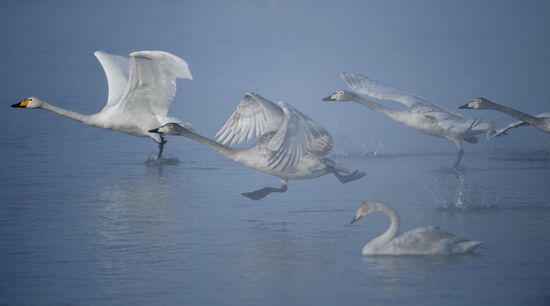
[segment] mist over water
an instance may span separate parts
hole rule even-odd
[[[454,2],[430,1],[155,1],[81,2],[61,1],[21,1],[0,3],[1,64],[0,69],[0,148],[0,304],[13,305],[183,305],[211,304],[218,305],[480,305],[546,305],[550,299],[550,227],[550,141],[548,136],[527,126],[509,132],[508,136],[466,145],[462,171],[449,170],[456,157],[456,146],[448,140],[423,135],[356,104],[321,102],[332,91],[346,88],[338,73],[345,71],[359,72],[426,98],[443,107],[502,126],[513,120],[501,113],[457,110],[470,99],[480,95],[532,114],[548,111],[550,5],[545,2],[498,1]],[[365,178],[343,185],[331,174],[314,180],[290,181],[287,193],[275,193],[255,203],[240,194],[280,183],[277,178],[243,167],[183,137],[170,137],[164,154],[173,162],[158,164],[145,163],[158,149],[153,141],[89,127],[45,111],[17,109],[8,106],[28,96],[38,96],[55,105],[86,114],[99,112],[108,97],[105,76],[93,53],[96,49],[123,55],[139,50],[167,50],[189,61],[194,81],[178,80],[178,91],[169,115],[190,122],[197,132],[212,138],[247,91],[254,91],[273,101],[286,101],[328,129],[337,143],[329,157],[348,168],[367,171]],[[358,205],[368,198],[388,202],[400,213],[403,231],[432,224],[459,236],[484,242],[474,255],[462,256],[362,257],[360,248],[387,228],[388,218],[378,213],[349,226]],[[388,101],[383,104],[400,109],[400,105]]]

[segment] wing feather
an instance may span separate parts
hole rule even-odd
[[[104,109],[106,109],[120,102],[122,95],[123,95],[127,85],[130,71],[130,60],[126,57],[110,54],[103,51],[96,51],[94,54],[100,63],[106,76],[108,85],[108,99]]]
[[[333,148],[333,140],[330,134],[318,124],[299,111],[288,104],[279,101],[279,105],[283,111],[285,116],[281,127],[273,137],[270,143],[270,148],[276,153],[269,159],[269,166],[283,170],[293,167],[298,163],[301,157],[308,153],[324,156]]]
[[[283,111],[276,105],[272,102],[255,93],[247,93],[238,105],[234,111],[221,129],[217,132],[216,137],[219,142],[228,145],[238,144],[244,141],[249,140],[254,137],[258,137],[270,132],[278,130],[283,120]]]
[[[192,76],[189,69],[186,61],[172,54],[162,51],[139,51],[130,54],[130,64],[129,81],[120,102],[118,105],[126,110],[139,111],[153,114],[153,115],[165,117],[176,93],[176,78],[184,78],[192,80]]]
[[[385,100],[391,100],[405,105],[408,107],[418,104],[433,106],[435,105],[426,99],[406,92],[402,90],[375,80],[363,75],[350,72],[344,72],[340,74],[342,78],[352,90],[370,97]]]

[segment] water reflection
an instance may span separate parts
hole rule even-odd
[[[369,266],[369,272],[377,274],[377,277],[391,283],[394,282],[399,283],[403,278],[410,279],[412,275],[416,278],[425,278],[437,275],[443,267],[453,264],[457,264],[473,260],[480,255],[477,254],[466,254],[468,255],[446,256],[386,256],[382,255],[372,256],[363,256],[362,261]]]
[[[118,267],[122,268],[129,265],[127,258],[133,257],[137,260],[154,260],[146,254],[156,253],[155,249],[172,230],[170,224],[170,201],[171,184],[163,175],[163,165],[153,167],[147,167],[145,175],[120,178],[106,181],[99,191],[99,198],[103,201],[100,214],[99,239],[97,243],[102,251],[102,258],[104,266],[109,268]]]

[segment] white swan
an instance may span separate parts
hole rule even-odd
[[[390,219],[390,226],[385,232],[365,245],[362,250],[362,255],[372,255],[376,254],[387,255],[432,255],[439,254],[444,255],[470,253],[483,243],[477,241],[473,241],[458,237],[433,226],[415,229],[402,233],[398,233],[400,224],[399,217],[395,210],[388,205],[374,200],[367,200],[357,210],[354,218],[351,222],[352,224],[365,216],[378,211],[386,213]]]
[[[347,170],[333,161],[325,157],[333,146],[333,140],[329,133],[315,122],[288,104],[281,102],[275,104],[255,93],[247,93],[225,124],[217,134],[218,142],[202,136],[174,123],[170,123],[150,131],[161,134],[185,136],[203,144],[224,155],[231,160],[271,175],[281,178],[282,184],[281,188],[266,187],[243,195],[257,201],[272,192],[286,192],[288,180],[309,179],[332,173],[343,183],[358,179],[366,174],[355,170],[352,174]],[[246,149],[239,149],[228,146],[240,143],[255,137],[260,137],[255,145]]]
[[[45,109],[66,117],[89,125],[143,137],[149,137],[159,144],[158,158],[161,158],[165,141],[161,135],[149,133],[148,130],[169,122],[178,122],[190,129],[190,124],[166,116],[176,92],[176,78],[193,79],[187,63],[182,59],[165,51],[146,51],[134,52],[130,54],[130,59],[121,56],[113,55],[101,51],[97,51],[93,54],[98,58],[106,74],[109,90],[107,104],[100,112],[92,115],[85,115],[60,108],[45,102],[38,98],[31,97],[12,105],[12,107],[33,109],[38,108]]]
[[[493,110],[501,112],[509,115],[515,118],[520,120],[520,122],[516,122],[511,124],[502,130],[499,134],[494,136],[498,136],[509,129],[517,127],[523,125],[531,125],[537,129],[546,133],[550,133],[550,113],[542,113],[538,115],[533,116],[522,112],[496,103],[489,100],[485,98],[480,97],[474,99],[468,103],[458,108],[464,109],[487,110]]]
[[[407,126],[418,130],[426,134],[449,139],[455,144],[458,149],[458,156],[454,166],[458,167],[463,155],[463,141],[471,143],[477,143],[479,139],[475,136],[482,133],[490,134],[491,125],[477,120],[467,119],[457,114],[439,107],[425,99],[405,92],[401,90],[387,85],[360,74],[349,73],[345,72],[340,75],[350,88],[357,92],[373,98],[398,102],[408,107],[406,110],[395,110],[366,99],[353,93],[342,90],[338,90],[322,100],[327,101],[352,101],[361,104],[374,111],[381,113],[394,120]]]

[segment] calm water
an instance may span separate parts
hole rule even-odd
[[[329,175],[316,180],[291,182],[288,193],[274,194],[259,203],[243,198],[239,193],[270,185],[278,185],[277,180],[241,167],[183,139],[171,139],[171,151],[180,153],[181,161],[178,165],[144,166],[143,155],[91,136],[93,132],[82,129],[82,135],[94,143],[68,139],[63,152],[45,142],[16,142],[18,155],[3,156],[10,176],[3,179],[0,252],[1,303],[13,305],[76,304],[180,304],[279,305],[284,301],[289,305],[442,304],[544,304],[549,301],[550,247],[548,220],[550,216],[550,159],[547,152],[530,156],[492,154],[466,156],[467,171],[459,175],[442,172],[439,167],[455,156],[422,155],[386,158],[339,159],[351,168],[366,169],[368,176],[345,186]],[[368,197],[392,203],[401,215],[403,229],[432,224],[462,236],[486,242],[474,255],[445,257],[361,257],[362,245],[385,229],[387,221],[384,215],[373,215],[352,226],[348,224],[360,202]]]
[[[550,304],[550,145],[548,136],[525,127],[494,141],[465,146],[464,171],[457,173],[443,169],[456,158],[453,144],[412,131],[356,105],[323,104],[320,99],[343,85],[337,74],[344,69],[362,72],[433,99],[444,107],[455,108],[474,96],[485,95],[532,113],[548,111],[546,86],[550,81],[549,4],[491,1],[444,3],[439,1],[379,2],[349,0],[335,3],[324,1],[199,1],[142,3],[5,1],[0,4],[0,32],[2,39],[0,74],[0,281],[0,305],[532,305]],[[178,94],[170,114],[192,123],[198,132],[213,136],[246,91],[256,91],[270,99],[287,101],[325,126],[337,139],[334,159],[350,168],[368,172],[363,179],[342,186],[332,175],[309,181],[291,181],[287,192],[254,202],[239,194],[263,187],[280,185],[277,179],[240,166],[184,138],[170,138],[165,152],[178,163],[148,166],[143,162],[158,149],[152,141],[79,125],[44,111],[27,111],[7,107],[31,94],[72,110],[90,114],[101,109],[107,95],[104,75],[92,54],[97,48],[123,55],[135,50],[164,49],[188,59],[196,80],[178,82]],[[361,247],[387,228],[386,216],[375,214],[353,225],[348,225],[361,201],[371,198],[392,204],[401,216],[403,230],[435,224],[454,234],[486,243],[472,255],[445,257],[362,257]],[[510,121],[505,116],[488,112],[463,112],[501,125]],[[384,153],[374,157],[358,157],[364,152]]]

